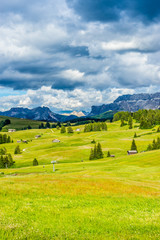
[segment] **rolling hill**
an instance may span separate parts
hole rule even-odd
[[[74,239],[78,240],[85,239],[97,239],[124,240],[143,239],[148,240],[155,239],[159,239],[160,233],[160,207],[159,203],[160,197],[160,150],[145,152],[147,145],[160,136],[156,131],[158,126],[152,129],[140,130],[136,122],[133,129],[128,129],[128,126],[120,127],[120,122],[107,123],[109,131],[93,132],[83,133],[84,126],[79,126],[81,132],[76,132],[77,127],[73,127],[75,134],[60,133],[60,130],[54,129],[34,129],[9,133],[14,143],[1,144],[0,147],[4,147],[12,154],[16,165],[12,168],[0,170],[0,181],[1,185],[0,192],[0,216],[1,220],[0,227],[0,239]],[[94,138],[96,142],[101,143],[105,158],[97,160],[89,161],[90,150],[95,146],[91,142]],[[127,152],[130,148],[133,137],[136,131],[138,137],[135,139],[139,153],[128,157]],[[19,145],[22,151],[21,155],[14,155],[14,150],[19,139],[29,140],[28,144],[21,142]],[[115,158],[106,158],[108,150],[115,155]],[[37,158],[39,166],[32,166],[33,158]],[[53,173],[51,161],[58,161],[55,165],[56,171]],[[59,139],[60,143],[53,143],[52,139]],[[34,138],[37,134],[42,136],[38,139]]]

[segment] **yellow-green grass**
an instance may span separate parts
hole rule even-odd
[[[140,130],[137,128],[130,131],[127,126],[120,128],[118,123],[108,124],[108,132],[83,133],[70,135],[66,134],[60,134],[58,130],[32,130],[22,131],[10,134],[14,140],[14,144],[3,144],[12,154],[16,145],[16,140],[21,139],[33,140],[27,144],[21,143],[19,147],[27,149],[22,155],[14,156],[16,163],[15,167],[11,169],[1,169],[0,181],[1,185],[0,192],[0,239],[72,239],[114,239],[118,240],[155,239],[160,239],[160,150],[140,153],[132,156],[128,156],[126,151],[130,149],[131,142],[133,138],[134,132],[141,136],[136,139],[137,146],[140,151],[144,151],[149,143],[155,138],[160,135],[154,131],[150,130]],[[100,160],[88,161],[90,149],[94,145],[90,143],[93,138],[101,143],[105,154],[105,158]],[[56,171],[52,173],[52,165],[49,161],[53,160],[57,160]],[[32,161],[35,156],[41,165],[34,167],[32,165]],[[109,150],[117,157],[113,158],[106,158],[107,150]],[[51,143],[54,138],[60,139],[61,143]],[[37,139],[33,138],[38,134],[43,134],[41,138]]]

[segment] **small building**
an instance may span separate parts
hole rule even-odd
[[[41,137],[41,135],[36,135],[35,138],[37,139]]]
[[[16,132],[16,129],[8,129],[8,132]]]
[[[54,139],[53,141],[52,139],[52,143],[59,143],[61,141],[57,139]]]
[[[110,157],[114,158],[116,156],[114,155],[110,155]]]
[[[127,151],[128,155],[133,155],[139,153],[135,150],[131,150]]]
[[[77,127],[76,132],[79,132],[82,131],[78,128]]]
[[[28,143],[28,141],[27,140],[23,140],[23,143]]]
[[[17,143],[21,143],[21,140],[17,140]]]

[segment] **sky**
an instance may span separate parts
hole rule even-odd
[[[109,103],[115,100],[119,95],[139,93],[152,93],[160,91],[160,0],[154,0],[53,0],[7,0],[1,1],[0,6],[0,111],[3,111],[15,107],[22,107],[33,108],[39,106],[46,106],[56,112],[79,110],[90,111],[91,105],[99,105]]]

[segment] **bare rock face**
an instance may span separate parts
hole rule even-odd
[[[109,104],[104,104],[100,106],[92,106],[92,109],[90,114],[88,115],[91,116],[98,115],[107,111],[127,111],[134,112],[139,110],[140,109],[160,109],[160,93],[157,93],[153,94],[143,94],[125,95],[121,96],[116,99],[113,103]]]

